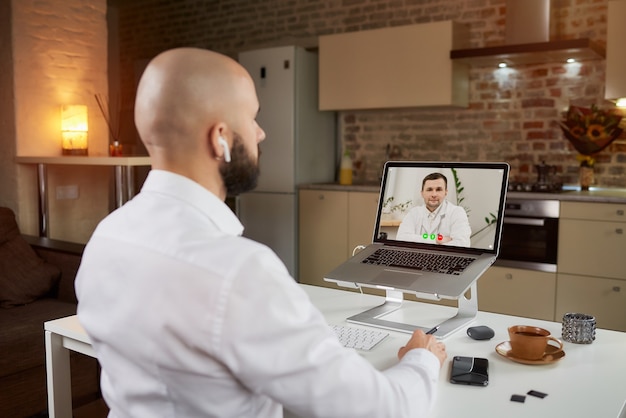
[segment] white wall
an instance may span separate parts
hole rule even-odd
[[[3,138],[2,142],[14,140],[17,156],[56,156],[61,154],[60,107],[64,104],[86,104],[89,109],[89,155],[106,155],[109,139],[106,124],[97,106],[94,94],[108,95],[107,72],[107,0],[48,0],[30,1],[12,0],[12,14],[13,81],[15,97],[15,138]],[[50,190],[50,237],[79,242],[86,242],[98,221],[108,212],[110,174],[83,167],[57,166],[49,170]],[[17,209],[21,232],[36,235],[38,231],[36,173],[34,166],[16,166],[11,171],[17,173],[18,205]],[[55,197],[56,186],[77,185],[79,189],[79,199],[58,201]]]

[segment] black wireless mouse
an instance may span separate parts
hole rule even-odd
[[[470,338],[477,340],[488,340],[494,337],[495,333],[490,327],[486,326],[475,326],[467,329],[467,333]]]

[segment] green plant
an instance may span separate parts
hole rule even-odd
[[[456,169],[452,168],[451,169],[455,185],[457,205],[463,207],[468,215],[471,209],[467,207],[462,204],[465,198],[463,196],[464,187],[461,182],[456,171]]]
[[[467,214],[469,215],[470,209],[462,204],[464,200],[463,194],[464,188],[461,182],[455,169],[451,168],[452,173],[455,185],[456,194],[457,198],[457,205],[463,207]],[[497,216],[490,212],[488,217],[484,218],[486,225],[478,231],[472,233],[470,237],[473,237],[497,222]]]
[[[383,213],[390,213],[397,212],[402,213],[406,211],[410,206],[413,200],[408,200],[402,203],[394,204],[393,203],[395,200],[393,196],[389,196],[383,203]]]

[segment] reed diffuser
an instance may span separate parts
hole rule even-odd
[[[122,156],[122,145],[119,139],[120,128],[119,127],[119,113],[117,110],[119,107],[119,101],[116,101],[116,108],[114,113],[115,117],[112,117],[110,111],[110,105],[107,99],[102,97],[100,94],[95,94],[95,99],[108,127],[112,140],[112,142],[109,146],[109,152],[110,156]]]

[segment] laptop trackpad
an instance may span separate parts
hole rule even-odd
[[[417,279],[423,274],[419,273],[413,273],[402,271],[395,270],[385,269],[376,276],[371,282],[372,283],[387,286],[403,288],[407,288],[417,281]]]

